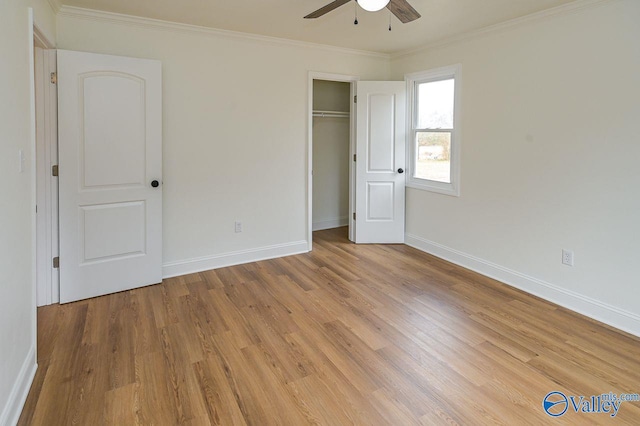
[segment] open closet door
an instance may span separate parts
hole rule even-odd
[[[405,114],[406,106],[405,95],[406,87],[403,81],[362,81],[357,83],[356,204],[356,243],[404,243],[405,224],[405,145],[406,125]]]
[[[60,257],[60,302],[64,303],[162,282],[162,154],[161,65],[158,61],[58,50],[59,177]]]

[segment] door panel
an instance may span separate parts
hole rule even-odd
[[[81,146],[83,184],[85,188],[91,187],[121,185],[145,186],[145,149],[146,145],[145,130],[146,126],[145,105],[145,88],[144,81],[125,74],[109,73],[92,73],[79,77],[80,90],[78,102],[82,105],[80,123],[85,131],[81,135]],[[115,169],[119,173],[110,173]],[[113,109],[112,105],[119,105]]]
[[[115,203],[80,207],[81,211],[80,220],[80,238],[84,248],[80,251],[83,253],[82,264],[94,261],[113,260],[134,255],[144,255],[146,251],[145,232],[146,227],[145,201],[135,201],[133,202]],[[110,231],[115,229],[120,231],[114,234]]]
[[[366,204],[367,208],[367,221],[394,221],[394,192],[395,182],[368,182],[367,185],[368,190],[367,195],[367,200]]]
[[[59,170],[60,194],[60,299],[62,303],[102,295],[160,282],[162,278],[162,186],[152,187],[152,180],[162,183],[161,64],[157,61],[58,50]]]
[[[356,198],[356,243],[404,243],[405,175],[398,170],[405,168],[405,82],[369,82],[358,82],[357,93],[357,129]]]
[[[369,111],[368,124],[369,125],[367,143],[367,172],[385,172],[389,173],[393,171],[395,163],[394,148],[395,144],[394,133],[394,126],[389,124],[394,122],[395,108],[395,96],[392,94],[373,94],[369,96],[367,106]]]

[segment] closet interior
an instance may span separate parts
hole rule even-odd
[[[334,81],[313,80],[313,129],[312,134],[313,162],[312,226],[314,231],[345,226],[349,224],[348,216],[349,212],[349,166],[351,127],[350,114],[351,83]]]

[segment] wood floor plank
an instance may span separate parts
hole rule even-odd
[[[179,324],[174,324],[161,330],[161,335],[164,359],[164,368],[167,370],[170,387],[169,386],[171,396],[174,401],[176,409],[176,423],[181,424],[205,414],[203,410],[198,410],[199,404],[202,397],[197,386],[197,380],[192,369],[192,360],[199,361],[203,358],[196,355],[197,351],[189,348],[199,345],[195,342],[190,342],[185,339]]]
[[[318,280],[316,274],[311,273],[308,267],[297,257],[292,256],[283,258],[275,259],[275,261],[280,268],[285,271],[284,274],[288,276],[291,280],[293,282],[304,290],[311,290],[316,288],[320,285],[322,285]]]
[[[169,369],[165,365],[165,358],[163,353],[160,351],[142,354],[138,355],[136,384],[139,384],[140,402],[140,417],[144,425],[158,424],[157,425],[170,423],[175,424],[179,418],[179,413],[175,396],[170,377]],[[105,417],[110,416],[106,412]]]
[[[69,304],[38,308],[38,370],[18,425],[413,425],[440,425],[603,424],[611,420],[607,414],[570,413],[552,420],[542,409],[542,399],[551,391],[588,396],[611,392],[640,393],[640,340],[553,304],[404,245],[354,245],[347,240],[345,227],[314,233],[314,250],[310,253],[168,278],[161,284]],[[640,402],[623,402],[615,420],[616,424],[640,425]]]
[[[343,405],[339,396],[332,389],[328,387],[316,376],[307,376],[288,383],[288,387],[291,391],[296,403],[308,424],[341,425],[356,424],[358,419],[353,419]]]
[[[201,276],[202,276],[204,281],[207,285],[209,289],[224,288],[224,283],[220,279],[214,270],[210,270],[201,272]]]
[[[147,297],[150,299],[154,318],[155,319],[157,328],[161,328],[173,323],[177,323],[178,319],[176,316],[175,309],[173,305],[175,301],[170,298],[164,285],[156,285],[145,288]]]
[[[132,329],[133,327],[133,316],[129,306],[131,295],[129,292],[123,292],[113,295],[113,302],[110,307],[107,340],[108,356],[107,361],[109,364],[109,388],[114,389],[134,383],[135,379],[134,360],[134,346]]]
[[[226,378],[225,374],[220,364],[208,359],[194,364],[194,370],[198,379],[199,387],[206,405],[209,424],[214,425],[246,425],[244,418]]]
[[[106,392],[105,398],[103,422],[107,424],[132,425],[144,425],[143,421],[140,417],[140,406],[139,389],[140,385],[133,383],[128,385]]]
[[[38,308],[37,323],[37,335],[38,351],[37,358],[39,362],[42,360],[50,358],[55,347],[59,335],[62,322],[63,311],[59,305],[50,305]]]
[[[239,359],[251,367],[247,372],[251,374],[246,376],[245,381],[256,397],[256,400],[260,401],[260,408],[261,414],[250,424],[267,425],[283,424],[290,425],[297,425],[305,423],[305,416],[293,395],[278,381],[276,376],[267,363],[262,362],[263,356],[261,348],[254,345],[241,349],[243,357]]]
[[[342,403],[343,408],[353,420],[352,424],[382,425],[386,423],[383,418],[376,410],[373,402],[370,397],[370,392],[362,392],[357,388],[364,388],[367,386],[358,382],[352,374],[343,374],[341,370],[332,362],[326,352],[317,345],[312,336],[304,334],[292,334],[287,337],[300,347],[304,349],[307,356],[314,365],[318,379],[328,388],[334,392]]]

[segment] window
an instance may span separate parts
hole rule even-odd
[[[460,90],[459,85],[461,69],[460,64],[428,71],[406,75],[409,109],[410,125],[407,163],[409,167],[407,186],[455,196],[459,196],[460,132]]]

